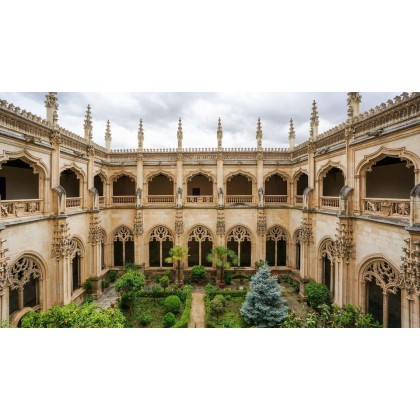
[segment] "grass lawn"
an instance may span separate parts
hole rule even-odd
[[[157,298],[141,297],[136,300],[133,306],[133,312],[131,316],[128,311],[124,311],[124,315],[126,316],[126,326],[133,328],[163,328],[163,320],[165,313],[164,302],[165,298]],[[147,325],[143,325],[140,323],[140,319],[143,314],[150,314],[153,320]],[[176,316],[176,321],[179,321],[184,310],[185,305],[182,302],[180,312]]]
[[[210,315],[209,320],[214,323],[215,328],[234,327],[238,328],[244,326],[244,322],[242,317],[240,314],[240,310],[244,302],[245,297],[229,297],[225,296],[226,300],[226,309],[224,313],[220,315],[217,324],[216,321],[216,317]]]

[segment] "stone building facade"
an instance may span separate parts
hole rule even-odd
[[[94,142],[91,109],[87,107],[83,138],[58,125],[58,99],[56,93],[46,94],[46,119],[41,118],[0,99],[0,320],[9,320],[14,327],[28,311],[80,300],[84,292],[81,284],[89,277],[103,277],[111,269],[132,261],[148,271],[161,271],[169,265],[164,261],[173,245],[187,245],[191,255],[182,263],[185,269],[198,264],[210,266],[205,257],[214,245],[227,245],[238,253],[240,270],[251,271],[259,260],[267,260],[274,271],[289,273],[300,281],[302,295],[307,278],[326,283],[338,305],[349,303],[361,306],[388,327],[420,327],[420,93],[405,93],[364,113],[360,113],[361,95],[352,91],[348,96],[348,115],[343,123],[324,133],[318,133],[319,118],[316,103],[312,107],[309,139],[296,147],[293,120],[290,124],[289,149],[268,149],[263,147],[262,121],[257,121],[256,148],[223,148],[223,129],[219,118],[214,149],[183,149],[182,121],[178,125],[176,149],[144,149],[143,123],[139,121],[138,148],[133,150],[111,150],[111,126],[107,125],[104,148]],[[94,292],[99,295],[102,290],[98,281]]]

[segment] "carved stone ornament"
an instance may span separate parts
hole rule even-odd
[[[23,289],[25,285],[33,279],[38,280],[42,278],[42,272],[40,267],[37,262],[33,259],[29,257],[21,257],[10,269],[10,286],[11,290],[19,289]]]
[[[4,249],[3,245],[5,241],[6,240],[0,240],[0,296],[2,295],[5,288],[8,287],[10,279],[10,274],[8,262],[9,258],[5,255],[8,249]]]
[[[69,232],[68,222],[65,220],[57,220],[54,227],[53,242],[53,253],[57,260],[64,257],[68,257],[70,250],[71,242]]]
[[[89,242],[93,244],[98,243],[100,243],[103,239],[103,232],[101,226],[101,221],[98,215],[92,215],[90,219],[89,235],[88,238]]]
[[[205,241],[209,241],[212,242],[212,237],[209,231],[206,227],[199,225],[201,226],[197,226],[189,233],[188,237],[188,241],[195,241],[200,243]]]
[[[118,241],[123,242],[132,241],[134,240],[132,231],[127,227],[125,226],[121,226],[115,231],[113,241]]]
[[[351,223],[347,223],[339,222],[337,229],[336,240],[334,244],[335,248],[336,256],[343,259],[348,264],[350,261],[350,259],[355,257],[354,253],[353,238],[353,231]]]
[[[403,278],[400,272],[394,267],[390,263],[383,259],[379,259],[372,262],[364,269],[362,281],[367,282],[375,282],[378,286],[382,288],[384,294],[390,293],[395,294],[397,293],[403,282]]]
[[[300,242],[308,245],[312,242],[313,238],[312,231],[312,225],[311,221],[307,220],[303,220],[301,225],[299,229],[299,240]]]
[[[266,232],[267,227],[265,211],[261,210],[259,212],[258,210],[257,223],[257,234],[260,236],[264,236]]]
[[[246,241],[251,241],[251,235],[249,231],[245,227],[241,226],[235,226],[229,233],[227,239],[228,242],[232,240],[239,243]]]
[[[152,231],[149,238],[149,242],[156,241],[158,242],[169,241],[173,242],[174,239],[172,234],[166,227],[162,226],[156,226]]]
[[[177,236],[181,236],[184,232],[184,228],[183,217],[182,209],[180,212],[179,209],[176,213],[175,228],[175,232]]]
[[[136,214],[134,224],[133,232],[135,236],[139,236],[143,234],[144,233],[143,222],[143,212],[141,211],[137,211]]]
[[[225,224],[224,215],[223,211],[218,211],[217,217],[217,221],[216,230],[217,235],[224,235],[225,233]]]
[[[401,268],[403,281],[403,288],[410,294],[414,293],[415,295],[420,296],[420,241],[413,239],[405,239],[406,246],[402,248],[404,254],[401,258],[402,262]]]

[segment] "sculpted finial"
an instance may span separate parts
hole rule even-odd
[[[177,133],[178,143],[178,148],[182,148],[183,133],[182,128],[182,123],[181,118],[179,118],[178,129]]]
[[[221,149],[222,147],[222,142],[223,134],[221,122],[221,118],[219,117],[218,121],[217,136],[218,144],[218,148]]]
[[[91,108],[89,104],[88,103],[85,116],[84,125],[85,140],[90,141],[92,140],[92,121]]]
[[[142,119],[140,119],[139,127],[138,132],[138,148],[141,150],[143,150],[144,137],[143,126]]]
[[[257,127],[256,137],[257,141],[257,147],[260,148],[262,147],[262,139],[263,135],[262,130],[261,119],[260,117],[258,118]]]
[[[289,130],[289,149],[292,150],[294,149],[296,136],[294,126],[293,120],[291,117],[290,121]]]
[[[111,143],[112,139],[110,122],[109,119],[107,122],[105,134],[105,139],[106,149],[108,153],[110,152],[111,148]]]
[[[310,139],[311,141],[315,141],[317,137],[318,133],[319,119],[316,101],[314,100],[312,105],[312,109],[310,121]]]

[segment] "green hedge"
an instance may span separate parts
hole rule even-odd
[[[329,305],[332,303],[331,299],[331,295],[329,290],[325,284],[321,283],[313,282],[309,282],[311,283],[306,284],[305,290],[308,298],[308,302],[311,307],[315,309],[324,304]]]
[[[188,294],[187,295],[185,303],[185,307],[180,320],[172,327],[174,328],[188,328],[188,326],[190,315],[192,303],[192,295],[191,291],[186,293]]]

